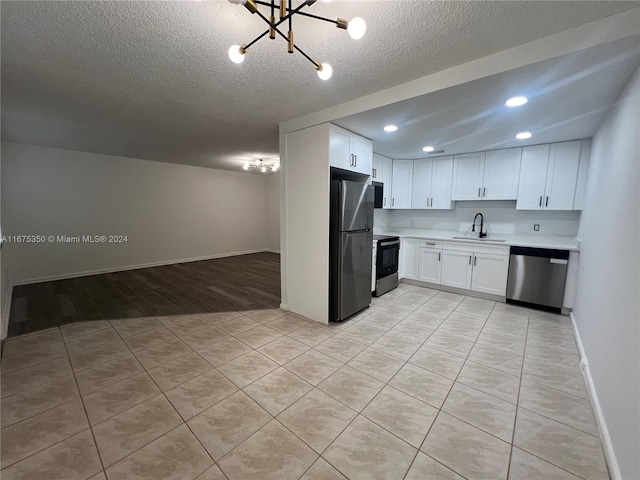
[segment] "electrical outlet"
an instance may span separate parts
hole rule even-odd
[[[540,230],[540,225],[538,224],[534,224],[533,229],[533,230],[537,232],[538,231]]]

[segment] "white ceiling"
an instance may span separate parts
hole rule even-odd
[[[613,42],[523,67],[350,116],[333,121],[339,125],[373,140],[375,152],[393,158],[429,158],[421,149],[428,145],[445,151],[430,156],[454,154],[586,138],[592,137],[627,83],[640,64],[640,36],[634,36]],[[526,105],[515,108],[505,107],[505,101],[514,96],[525,96],[530,100]],[[526,141],[515,139],[516,132],[530,131],[534,136]],[[382,129],[386,124],[395,124],[399,129],[389,134]]]
[[[1,2],[2,80],[2,140],[115,155],[235,170],[248,158],[278,156],[278,123],[323,109],[475,59],[639,6],[637,2],[515,1],[339,1],[316,4],[308,11],[333,18],[362,16],[369,24],[366,37],[356,42],[330,24],[301,18],[294,25],[297,44],[313,58],[333,64],[334,75],[327,83],[319,80],[310,64],[300,54],[287,55],[285,41],[263,39],[252,48],[242,66],[230,63],[226,53],[230,44],[248,42],[264,30],[261,20],[242,8],[222,0],[157,2],[87,1]]]

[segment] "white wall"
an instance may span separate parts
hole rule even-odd
[[[267,212],[266,215],[266,228],[267,248],[272,251],[279,252],[280,250],[280,174],[276,175],[269,175],[266,180],[267,184],[266,203]]]
[[[579,235],[582,240],[574,314],[575,320],[588,362],[587,375],[590,371],[616,458],[609,457],[615,478],[640,479],[640,195],[640,124],[640,69],[630,83],[618,104],[593,138],[591,162]],[[615,458],[620,469],[617,477]]]
[[[127,235],[127,244],[5,244],[2,253],[3,268],[8,269],[13,284],[151,264],[158,264],[238,253],[263,250],[269,246],[267,202],[268,180],[264,176],[158,162],[2,142],[2,226],[4,235]]]
[[[285,186],[284,198],[285,204],[285,242],[283,270],[283,306],[294,312],[319,322],[328,323],[329,309],[329,202],[330,177],[329,160],[329,124],[325,124],[286,134],[285,153],[286,162],[281,173]]]
[[[388,210],[381,214],[376,212],[374,223],[376,230],[384,225],[389,229],[412,228],[420,228],[457,231],[461,232],[470,230],[475,215],[479,212],[483,213],[485,227],[489,233],[520,234],[534,234],[533,225],[540,224],[539,235],[566,235],[573,236],[577,235],[580,218],[580,211],[520,211],[515,209],[516,201],[499,201],[467,202],[455,202],[455,210]]]

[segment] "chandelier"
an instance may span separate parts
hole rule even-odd
[[[243,169],[247,171],[252,170],[258,170],[263,173],[272,172],[276,172],[280,169],[280,164],[279,160],[271,161],[265,161],[260,159],[253,162],[245,162],[243,168]]]
[[[294,43],[293,22],[293,16],[299,15],[335,24],[338,28],[346,30],[352,38],[357,40],[364,36],[366,29],[366,22],[361,18],[357,17],[350,21],[340,18],[335,20],[319,16],[302,11],[303,7],[311,7],[318,0],[306,0],[293,9],[292,0],[279,0],[279,6],[276,8],[276,0],[267,1],[255,0],[228,0],[232,4],[242,5],[253,14],[257,14],[269,27],[268,29],[248,44],[234,45],[228,51],[230,59],[235,63],[242,63],[246,52],[253,45],[268,34],[270,39],[275,39],[277,34],[288,42],[288,52],[293,53],[297,51],[313,64],[319,77],[323,80],[327,80],[332,76],[333,70],[330,64],[317,62],[311,58]],[[270,9],[269,19],[258,10],[260,5]],[[284,34],[278,27],[288,21],[288,35]],[[275,15],[276,9],[279,10],[279,20],[276,22]]]

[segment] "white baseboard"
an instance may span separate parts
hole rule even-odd
[[[109,273],[161,266],[175,264],[214,259],[222,258],[241,255],[264,252],[269,250],[263,248],[259,249],[225,253],[213,255],[198,257],[179,259],[141,264],[122,266],[89,271],[75,272],[67,274],[49,276],[29,279],[20,281],[13,284],[13,286],[37,283],[74,278]]]
[[[279,307],[281,309],[285,311],[289,311],[289,309],[287,305],[283,303],[281,303]]]
[[[612,480],[620,480],[622,479],[619,467],[611,439],[597,394],[596,388],[591,375],[588,361],[581,339],[573,311],[570,315],[573,327],[576,341],[580,356],[580,367],[583,373],[588,391],[589,393],[594,414],[610,475]]]
[[[280,250],[272,249],[268,248],[267,247],[264,251],[277,254],[280,254]]]

